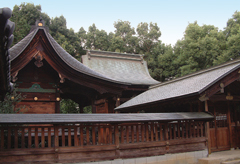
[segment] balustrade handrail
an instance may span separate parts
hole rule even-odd
[[[0,146],[0,150],[17,149],[55,147],[89,146],[108,145],[124,144],[128,144],[158,141],[164,141],[182,139],[192,138],[205,137],[205,127],[204,122],[200,121],[180,121],[172,123],[151,122],[123,123],[119,123],[111,124],[113,123],[89,124],[59,125],[30,125],[26,124],[14,126],[0,126],[0,139],[1,143]]]

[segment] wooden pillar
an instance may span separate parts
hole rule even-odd
[[[231,113],[230,109],[231,111],[230,107],[230,103],[228,100],[228,106],[227,119],[229,131],[229,136],[230,144],[230,148],[232,148],[233,147],[232,142],[232,135],[231,122]]]
[[[83,107],[79,105],[80,111],[80,113],[84,113],[83,108]]]
[[[207,140],[208,154],[211,154],[211,146],[210,133],[209,126],[209,122],[206,123],[206,129],[205,127],[206,131],[206,134],[205,132]],[[209,101],[205,100],[205,111],[208,112],[209,111],[208,108],[208,102]]]
[[[200,101],[198,101],[198,112],[202,112],[203,111],[202,108],[202,102]]]
[[[60,99],[61,101],[60,96],[59,89],[57,89],[56,97],[55,108],[55,113],[60,113]]]
[[[234,131],[235,129],[235,147],[234,147],[236,150],[239,144],[237,143],[239,142],[238,139],[238,134],[237,127],[238,129],[237,125],[238,127],[237,122],[237,106],[235,102],[234,105],[234,115],[235,127]]]
[[[193,112],[193,106],[191,102],[190,105],[190,112]]]

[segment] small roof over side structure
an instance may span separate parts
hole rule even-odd
[[[131,54],[121,53],[102,51],[88,50],[87,55],[83,55],[82,58],[82,63],[96,72],[109,78],[110,79],[121,82],[128,83],[132,85],[151,85],[158,84],[159,82],[153,79],[149,74],[146,61],[143,60],[143,55],[135,54]]]
[[[203,101],[209,98],[223,88],[230,84],[234,81],[239,79],[240,67],[240,59],[232,61],[213,67],[200,71],[169,81],[153,86],[148,90],[139,95],[114,109],[116,110],[123,111],[127,111],[148,106],[151,104],[157,104],[162,102],[179,98],[194,96],[198,96],[199,100]]]

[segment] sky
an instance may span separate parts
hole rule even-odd
[[[42,11],[49,15],[50,18],[58,17],[62,15],[66,18],[67,24],[67,28],[73,28],[76,33],[82,26],[87,32],[89,27],[94,23],[99,30],[104,30],[107,32],[114,32],[115,29],[113,24],[119,20],[130,22],[132,27],[136,29],[139,23],[144,22],[148,23],[152,22],[157,24],[162,34],[160,40],[164,43],[173,45],[184,36],[184,32],[189,23],[194,23],[196,20],[200,26],[205,25],[213,25],[221,30],[223,30],[226,25],[227,21],[231,18],[235,11],[240,11],[240,0],[117,0],[45,0],[0,0],[0,8],[5,7],[12,9],[15,5],[19,5],[23,2],[30,3],[34,3],[34,5],[41,5]]]

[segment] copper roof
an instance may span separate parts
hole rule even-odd
[[[143,60],[143,55],[136,54],[118,53],[113,52],[101,51],[88,50],[87,55],[82,55],[82,60],[83,64],[102,75],[103,75],[113,80],[124,82],[136,85],[151,85],[158,84],[159,82],[153,79],[149,74],[146,61]]]
[[[148,90],[130,100],[114,109],[119,110],[127,108],[129,108],[155,102],[160,102],[160,101],[179,97],[196,94],[200,94],[217,81],[221,79],[225,76],[237,69],[240,68],[240,59],[225,63],[221,65],[217,66],[191,74],[182,77],[169,81],[153,86]]]

